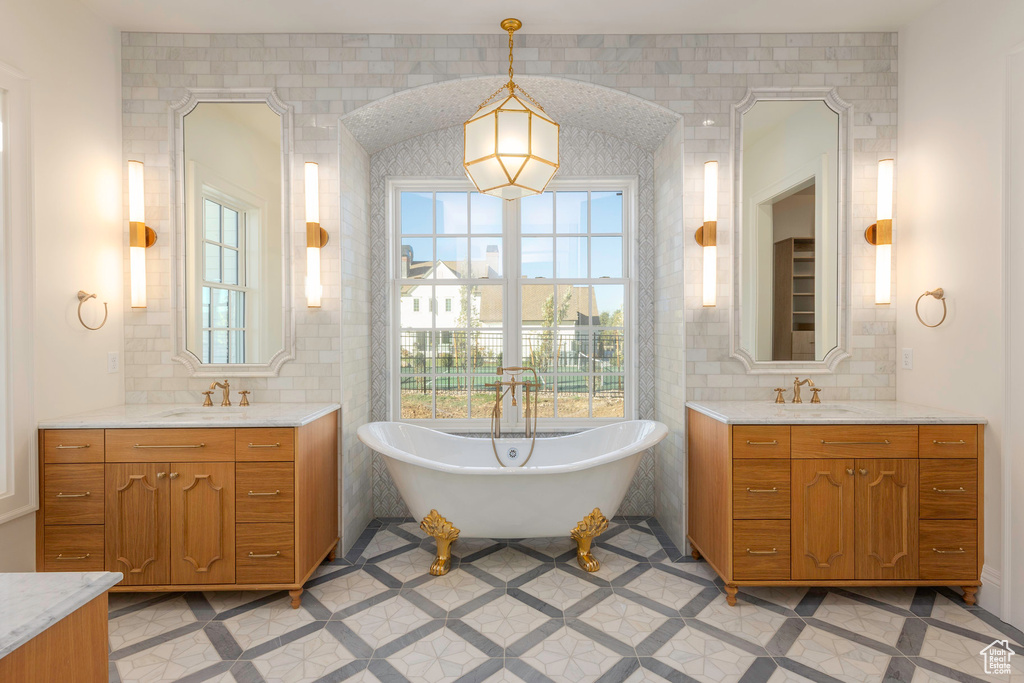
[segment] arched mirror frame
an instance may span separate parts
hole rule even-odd
[[[292,278],[292,229],[293,108],[281,99],[274,89],[215,89],[192,89],[178,102],[171,106],[169,121],[170,133],[170,180],[172,232],[173,236],[171,269],[173,277],[171,300],[173,351],[172,359],[185,365],[194,377],[271,377],[279,375],[282,365],[295,358],[295,327]],[[185,291],[186,273],[185,266],[186,242],[184,156],[184,117],[202,102],[225,103],[263,103],[281,117],[281,224],[282,242],[280,246],[282,262],[282,347],[266,363],[203,363],[198,356],[187,348],[187,335]]]
[[[851,222],[852,142],[852,105],[841,99],[834,88],[753,88],[732,108],[731,119],[732,142],[731,147],[731,167],[733,171],[733,246],[732,263],[733,305],[730,320],[731,356],[739,360],[749,374],[818,374],[834,372],[841,361],[850,357],[850,272],[849,226]],[[743,345],[741,338],[742,309],[749,302],[744,302],[742,296],[745,280],[742,270],[743,164],[743,115],[761,101],[822,101],[838,115],[839,138],[838,143],[838,306],[836,346],[819,361],[758,361]]]

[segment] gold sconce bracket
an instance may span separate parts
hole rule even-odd
[[[892,220],[882,219],[866,228],[864,235],[867,242],[874,246],[892,244]]]
[[[98,326],[94,327],[90,326],[83,321],[81,310],[85,302],[92,298],[96,298],[96,294],[92,294],[88,293],[83,290],[79,290],[77,296],[79,301],[78,310],[78,318],[81,324],[87,329],[93,331],[101,329],[106,323],[108,316],[108,304],[104,301],[104,316],[102,321]]]
[[[695,237],[696,241],[701,247],[717,246],[717,221],[706,221],[701,227],[696,230]]]
[[[931,291],[927,291],[919,296],[915,304],[915,313],[919,321],[923,325],[930,328],[934,328],[940,326],[946,319],[948,311],[943,287]],[[920,314],[919,309],[920,301],[926,296],[930,296],[942,302],[943,308],[943,315],[939,322],[935,324],[929,324],[924,321]]]
[[[500,23],[500,27],[504,30],[508,32],[514,32],[522,28],[522,22],[515,18],[507,18]]]
[[[153,229],[140,222],[133,222],[129,223],[129,238],[130,246],[150,248],[157,242],[157,234]]]
[[[328,244],[329,240],[329,233],[318,224],[320,223],[307,222],[307,247],[314,248],[322,248]]]

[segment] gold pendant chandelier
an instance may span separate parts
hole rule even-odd
[[[509,200],[542,193],[559,166],[559,126],[545,112],[542,106],[513,81],[513,33],[523,26],[518,19],[510,18],[503,20],[499,26],[509,34],[509,81],[484,101],[473,116],[464,123],[464,167],[469,178],[480,192]]]

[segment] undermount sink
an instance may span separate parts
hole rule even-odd
[[[809,417],[822,417],[856,415],[864,415],[869,413],[863,409],[853,409],[839,405],[828,405],[804,403],[805,404],[796,404],[789,403],[785,404],[776,404],[775,407],[781,411],[787,412],[791,412]]]
[[[214,407],[201,407],[199,408],[188,408],[171,410],[154,415],[154,417],[166,419],[177,419],[186,418],[191,419],[214,420],[231,417],[237,417],[243,415],[246,411],[234,409],[229,409]]]

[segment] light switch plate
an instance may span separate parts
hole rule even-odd
[[[107,367],[107,372],[111,374],[119,372],[120,365],[119,356],[119,352],[114,351],[108,352]]]
[[[913,348],[902,348],[902,368],[906,370],[913,370]]]

